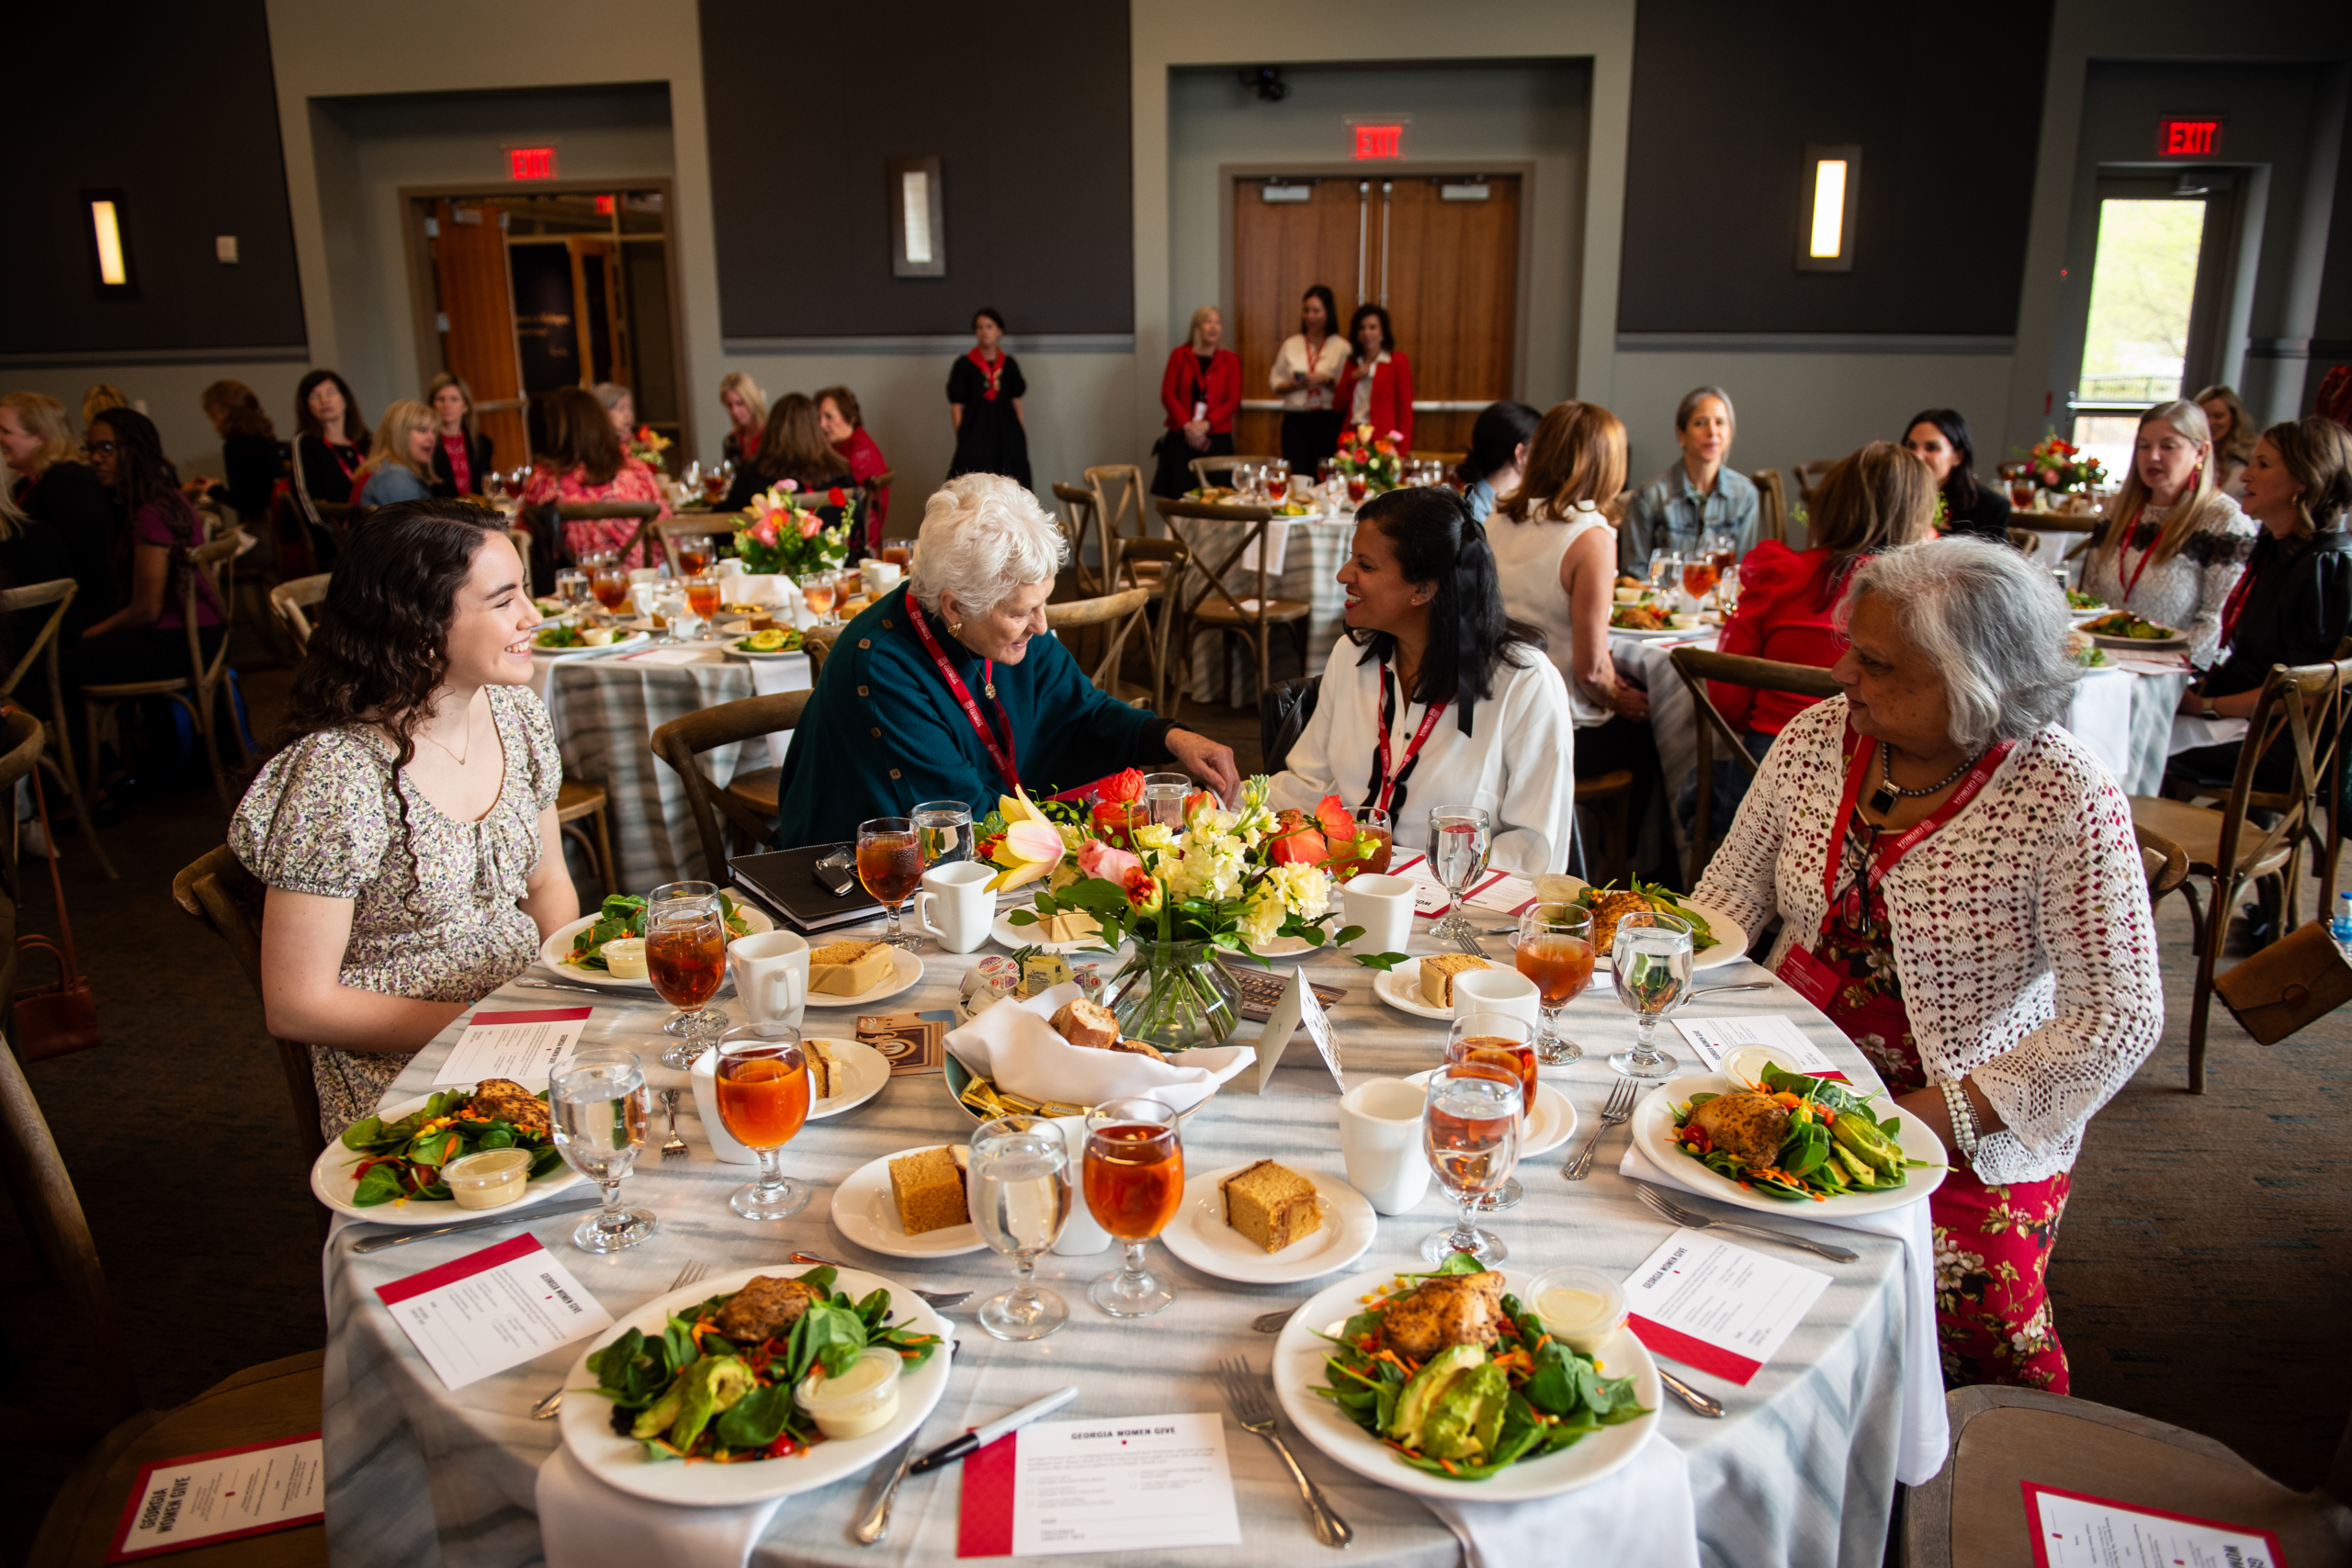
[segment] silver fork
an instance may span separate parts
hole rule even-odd
[[[969,1290],[947,1292],[935,1292],[917,1290],[913,1292],[928,1304],[938,1309],[949,1308],[962,1303],[972,1293]],[[796,1251],[790,1255],[790,1262],[837,1268],[850,1267],[836,1260]]]
[[[1352,1540],[1352,1530],[1331,1507],[1313,1481],[1306,1474],[1281,1437],[1272,1407],[1266,1401],[1263,1386],[1243,1359],[1227,1358],[1217,1364],[1216,1374],[1239,1426],[1268,1441],[1288,1468],[1300,1491],[1317,1538],[1328,1547],[1345,1547]]]
[[[1612,1089],[1602,1111],[1600,1123],[1580,1152],[1562,1167],[1564,1179],[1572,1181],[1584,1179],[1588,1176],[1597,1145],[1608,1130],[1629,1120],[1641,1086],[1638,1080],[1622,1077]]]
[[[529,1415],[533,1420],[553,1419],[560,1411],[564,1390],[560,1386],[532,1406]],[[697,1260],[684,1264],[668,1290],[673,1292],[695,1283],[708,1273],[709,1264]]]
[[[1855,1262],[1860,1255],[1843,1247],[1819,1242],[1773,1228],[1720,1219],[1680,1205],[1656,1188],[1645,1183],[1636,1183],[1637,1195],[1645,1204],[1672,1223],[1694,1229],[1720,1228],[1804,1249],[1833,1261]]]
[[[668,1139],[661,1145],[661,1155],[664,1161],[673,1160],[687,1155],[690,1147],[678,1133],[677,1122],[677,1111],[681,1090],[673,1087],[661,1089],[661,1098],[668,1114]]]

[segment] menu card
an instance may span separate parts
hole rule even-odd
[[[1239,1544],[1241,1537],[1220,1415],[1182,1414],[1033,1423],[976,1451],[963,1464],[958,1557],[1045,1555]]]
[[[2279,1542],[2271,1531],[2132,1506],[2088,1495],[2064,1491],[2024,1480],[2022,1483],[2037,1568],[2283,1568]]]
[[[1330,1020],[1320,998],[1323,988],[1309,984],[1299,967],[1295,969],[1267,1019],[1256,1045],[1257,1062],[1256,1090],[1262,1093],[1295,1031],[1304,1026],[1342,1095],[1347,1089]]]
[[[1784,1068],[1812,1075],[1844,1078],[1834,1064],[1786,1015],[1704,1018],[1677,1018],[1674,1024],[1710,1070],[1721,1071],[1726,1055],[1736,1048],[1752,1045],[1768,1048]]]
[[[533,1235],[526,1234],[378,1289],[377,1293],[447,1386],[453,1390],[531,1360],[548,1350],[597,1332],[613,1324],[610,1314]]]
[[[324,1479],[322,1435],[315,1432],[275,1441],[149,1462],[137,1474],[106,1562],[117,1562],[291,1528],[323,1518]]]
[[[594,1008],[584,1007],[476,1013],[437,1073],[435,1083],[446,1085],[474,1084],[492,1077],[540,1085],[575,1051]]]
[[[1678,1229],[1624,1282],[1632,1330],[1649,1349],[1743,1386],[1765,1365],[1831,1280],[1832,1276],[1687,1229]]]

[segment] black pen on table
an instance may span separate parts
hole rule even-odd
[[[1035,1419],[1061,1407],[1076,1398],[1079,1391],[1073,1386],[1067,1386],[997,1420],[967,1433],[916,1460],[909,1466],[908,1474],[920,1474],[951,1464]]]

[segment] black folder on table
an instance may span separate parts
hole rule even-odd
[[[856,878],[854,844],[833,843],[736,856],[729,861],[733,881],[789,929],[805,933],[870,919],[881,912],[881,905],[866,893]],[[839,856],[838,867],[829,863]],[[846,891],[835,892],[845,882]],[[819,861],[830,861],[821,870]]]

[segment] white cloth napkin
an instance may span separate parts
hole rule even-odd
[[[2250,730],[2250,719],[2226,716],[2209,720],[2195,715],[2176,715],[2167,749],[2170,755],[2188,750],[2242,741]]]
[[[626,1495],[591,1475],[560,1443],[540,1466],[536,1485],[536,1506],[541,1532],[544,1559],[549,1568],[641,1568],[655,1562],[670,1568],[741,1568],[785,1499],[735,1506],[683,1506],[653,1502]]]
[[[1084,995],[1075,983],[1055,987],[1035,998],[992,1006],[944,1037],[945,1047],[977,1075],[988,1077],[1001,1089],[1027,1099],[1091,1106],[1127,1096],[1148,1096],[1182,1112],[1205,1100],[1219,1086],[1256,1061],[1254,1048],[1233,1046],[1194,1049],[1179,1054],[1170,1065],[1141,1055],[1071,1045],[1052,1031],[1047,1021],[1059,1007]]]
[[[1525,1503],[1456,1502],[1422,1496],[1421,1501],[1453,1532],[1462,1546],[1464,1568],[1520,1568],[1523,1564],[1562,1560],[1567,1542],[1577,1561],[1631,1568],[1697,1568],[1699,1558],[1693,1500],[1685,1457],[1671,1442],[1656,1433],[1633,1460],[1612,1476],[1563,1495]],[[549,1552],[550,1568],[568,1568]]]
[[[797,603],[800,597],[798,589],[790,578],[782,574],[763,574],[745,572],[733,578],[727,590],[729,602],[774,607]]]
[[[1939,1472],[1949,1450],[1950,1436],[1935,1317],[1935,1280],[1933,1237],[1928,1202],[1922,1200],[1897,1209],[1860,1215],[1802,1214],[1809,1222],[1892,1237],[1901,1242],[1905,1248],[1905,1355],[1901,1437],[1896,1478],[1907,1485],[1920,1485]],[[1621,1175],[1701,1196],[1711,1196],[1662,1167],[1634,1142],[1620,1163]]]
[[[1281,574],[1286,557],[1286,549],[1292,519],[1274,519],[1268,522],[1264,537],[1264,547],[1267,558],[1266,571],[1270,576]],[[1238,568],[1253,571],[1257,569],[1260,544],[1253,540],[1242,552],[1237,562]]]

